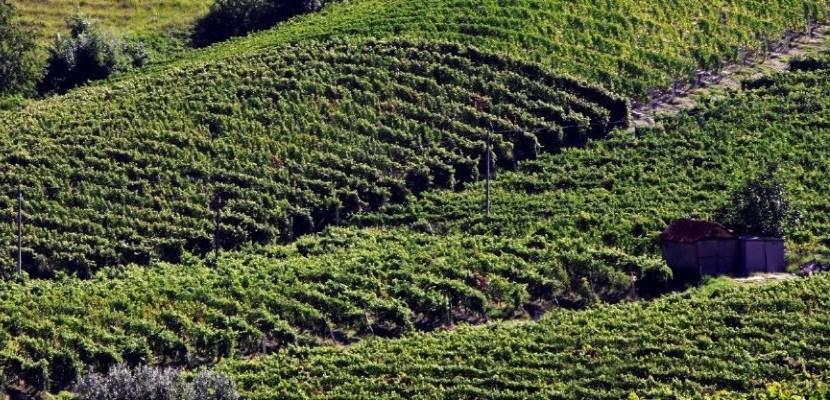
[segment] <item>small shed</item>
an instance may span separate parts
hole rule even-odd
[[[738,243],[732,232],[722,225],[714,222],[685,218],[676,221],[660,235],[660,239],[663,257],[674,272],[677,277],[700,277],[706,275],[717,275],[732,274],[736,272]]]

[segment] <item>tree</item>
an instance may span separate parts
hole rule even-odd
[[[719,220],[726,226],[740,234],[764,237],[782,237],[794,226],[800,214],[793,210],[789,202],[786,198],[783,186],[776,178],[777,167],[772,167],[758,177],[750,180],[742,187],[733,193],[729,204],[717,213]]]
[[[39,76],[39,65],[34,49],[36,48],[32,32],[20,25],[17,19],[17,12],[10,0],[0,0],[0,97],[16,94],[31,93]]]
[[[92,80],[104,79],[114,73],[126,71],[131,68],[140,66],[146,63],[147,57],[146,53],[141,45],[128,43],[119,38],[102,32],[98,27],[96,22],[81,16],[71,18],[67,21],[71,31],[69,36],[65,38],[58,36],[50,51],[50,56],[47,63],[46,74],[39,86],[39,91],[44,94],[54,92],[61,93]]]
[[[242,36],[252,32],[267,29],[279,23],[297,15],[319,11],[323,8],[326,2],[325,0],[215,0],[210,9],[209,13],[197,22],[193,32],[192,38],[194,45],[201,47],[237,36]]]

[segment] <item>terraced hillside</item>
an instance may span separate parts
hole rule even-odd
[[[289,246],[275,246],[226,254],[213,263],[188,260],[182,265],[160,265],[107,271],[86,282],[73,279],[8,282],[0,285],[0,361],[3,383],[23,382],[32,389],[56,391],[67,387],[90,368],[103,372],[118,362],[160,364],[193,367],[209,365],[223,359],[268,353],[296,346],[347,344],[369,337],[397,337],[418,330],[427,331],[462,323],[536,316],[554,304],[580,308],[600,294],[607,301],[617,301],[632,291],[624,271],[605,278],[616,281],[597,294],[584,290],[579,279],[571,283],[565,264],[554,256],[557,250],[534,238],[519,239],[414,234],[405,230],[361,230],[338,228],[320,237],[306,237]],[[660,262],[617,255],[617,261],[638,269],[644,264],[655,267],[651,274],[661,274]]]
[[[245,56],[84,91],[35,103],[22,111],[0,115],[0,136],[7,145],[0,157],[6,167],[0,178],[7,195],[23,184],[26,209],[25,263],[30,274],[45,276],[55,267],[84,275],[104,265],[149,262],[153,257],[176,261],[184,250],[201,255],[211,249],[217,218],[221,219],[217,237],[222,248],[290,239],[390,202],[399,202],[432,187],[454,188],[479,178],[490,130],[494,163],[506,169],[546,151],[601,136],[613,128],[627,125],[628,102],[602,89],[553,73],[539,65],[516,62],[467,47],[403,42],[360,42],[328,41],[255,52]],[[16,202],[9,195],[0,204],[10,218],[15,212]],[[3,264],[10,265],[11,242],[7,242]],[[14,237],[10,226],[3,226],[3,237]]]
[[[427,397],[464,396],[487,390],[508,397],[619,397],[632,390],[651,397],[707,393],[716,389],[746,392],[770,381],[809,379],[803,372],[824,371],[827,277],[746,292],[729,289],[713,299],[695,295],[688,301],[679,296],[647,303],[599,309],[583,313],[555,310],[541,325],[462,329],[458,332],[357,345],[353,350],[308,349],[322,344],[347,343],[376,336],[389,337],[466,322],[479,323],[492,319],[534,317],[548,308],[581,308],[599,301],[620,302],[666,289],[670,273],[654,255],[653,242],[660,225],[691,212],[705,216],[743,178],[778,161],[793,202],[804,211],[801,227],[790,237],[793,257],[828,255],[827,171],[829,127],[823,110],[829,107],[830,72],[824,59],[798,63],[805,70],[746,82],[746,90],[664,121],[665,129],[615,133],[609,138],[523,163],[518,172],[501,172],[495,182],[493,223],[484,225],[471,216],[480,212],[480,186],[470,186],[459,192],[425,191],[421,205],[395,215],[390,209],[373,215],[401,228],[337,228],[287,244],[227,253],[214,263],[187,258],[183,264],[107,269],[89,282],[67,277],[55,281],[21,280],[3,285],[0,306],[0,359],[7,382],[23,382],[40,389],[59,389],[92,366],[98,369],[123,361],[195,366],[213,363],[220,359],[277,352],[272,358],[232,366],[236,376],[252,398],[277,396],[409,396],[417,391]],[[448,233],[414,233],[431,229]]]
[[[105,27],[123,33],[134,33],[189,24],[208,9],[211,0],[124,0],[120,1],[106,0],[12,0],[20,9],[25,24],[34,29],[38,34],[42,42],[47,42],[59,34],[67,35],[66,18],[81,14],[100,20]]]
[[[353,223],[371,225],[410,225],[441,233],[460,233],[514,237],[533,233],[581,250],[611,247],[632,254],[659,254],[657,239],[659,233],[675,219],[688,216],[710,219],[718,208],[726,205],[731,192],[749,179],[763,174],[770,166],[779,166],[778,178],[785,186],[796,209],[802,212],[799,222],[788,238],[790,262],[806,262],[820,254],[830,255],[830,209],[827,205],[828,182],[827,143],[830,133],[826,112],[830,107],[827,56],[798,61],[793,68],[813,70],[779,75],[745,82],[743,92],[728,94],[722,99],[701,98],[699,107],[674,118],[666,118],[656,128],[639,128],[633,133],[617,132],[583,149],[570,149],[523,163],[516,172],[500,173],[492,186],[491,223],[485,223],[481,208],[484,201],[484,186],[479,183],[459,192],[438,191],[425,193],[419,201],[405,205],[386,206],[378,213],[361,216]]]
[[[211,249],[215,235],[221,247],[288,240],[387,203],[400,203],[430,187],[456,187],[480,177],[488,132],[494,131],[494,158],[500,168],[514,168],[517,161],[596,137],[627,121],[626,104],[619,96],[580,81],[587,78],[626,95],[638,95],[719,59],[734,56],[739,44],[757,44],[759,39],[804,29],[809,20],[825,18],[825,2],[769,2],[735,1],[725,8],[702,1],[661,2],[659,6],[624,0],[603,3],[524,0],[514,2],[439,0],[425,2],[361,0],[332,5],[323,13],[302,17],[271,31],[201,51],[170,65],[45,101],[32,103],[22,110],[0,114],[0,138],[3,142],[0,208],[10,221],[14,219],[17,186],[22,185],[25,209],[24,265],[34,276],[50,276],[54,268],[85,275],[101,266],[159,259],[177,261],[184,250],[201,255]],[[0,227],[0,237],[5,237],[0,265],[13,266],[15,228],[11,224]],[[418,40],[366,40],[368,35],[418,38]],[[480,108],[471,99],[481,96]],[[581,77],[568,79],[562,71]]]
[[[652,88],[666,88],[675,80],[693,78],[697,69],[717,69],[723,60],[735,60],[754,53],[762,56],[782,39],[786,43],[800,33],[805,34],[816,21],[826,21],[828,2],[821,0],[791,1],[785,0],[765,1],[733,0],[722,2],[703,0],[676,0],[656,2],[649,0],[568,1],[550,0],[352,0],[339,4],[332,4],[320,13],[298,18],[276,29],[193,54],[179,62],[185,64],[235,55],[242,51],[271,47],[300,40],[351,37],[364,37],[451,41],[505,54],[518,59],[537,62],[600,85],[617,93],[645,98]]]
[[[642,302],[617,306],[607,306],[581,312],[556,312],[536,323],[496,324],[480,327],[464,327],[450,332],[420,335],[398,340],[378,340],[345,348],[299,349],[248,361],[231,362],[226,365],[249,399],[352,398],[475,398],[532,399],[571,398],[620,399],[635,393],[642,398],[698,398],[721,391],[740,395],[731,398],[796,398],[792,397],[760,397],[765,382],[799,382],[825,379],[830,360],[827,337],[830,278],[824,277],[750,288],[731,286],[669,297],[650,303]]]

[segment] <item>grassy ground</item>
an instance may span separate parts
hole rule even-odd
[[[66,32],[65,18],[81,13],[100,20],[104,25],[122,33],[143,33],[186,24],[206,11],[212,0],[15,0],[27,25],[37,30],[41,42],[45,43],[58,34],[62,34]]]

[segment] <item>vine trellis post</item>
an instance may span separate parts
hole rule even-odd
[[[22,273],[22,245],[23,223],[22,206],[23,208],[23,195],[22,186],[18,184],[17,197],[17,254],[17,273],[20,274]]]
[[[218,261],[220,244],[219,243],[219,236],[221,217],[221,210],[222,202],[221,193],[217,191],[215,197],[215,220],[213,244],[214,256]]]
[[[491,203],[490,199],[491,189],[491,167],[492,127],[492,121],[488,120],[489,127],[487,134],[485,152],[485,176],[486,180],[485,187],[485,202],[484,209],[485,213],[484,218],[485,223],[489,223]],[[484,99],[476,93],[473,98],[477,112],[482,112],[483,108],[482,104]]]
[[[490,218],[490,211],[491,203],[490,199],[491,185],[491,141],[492,129],[488,130],[486,153],[486,177],[485,200],[485,223],[488,223]]]

